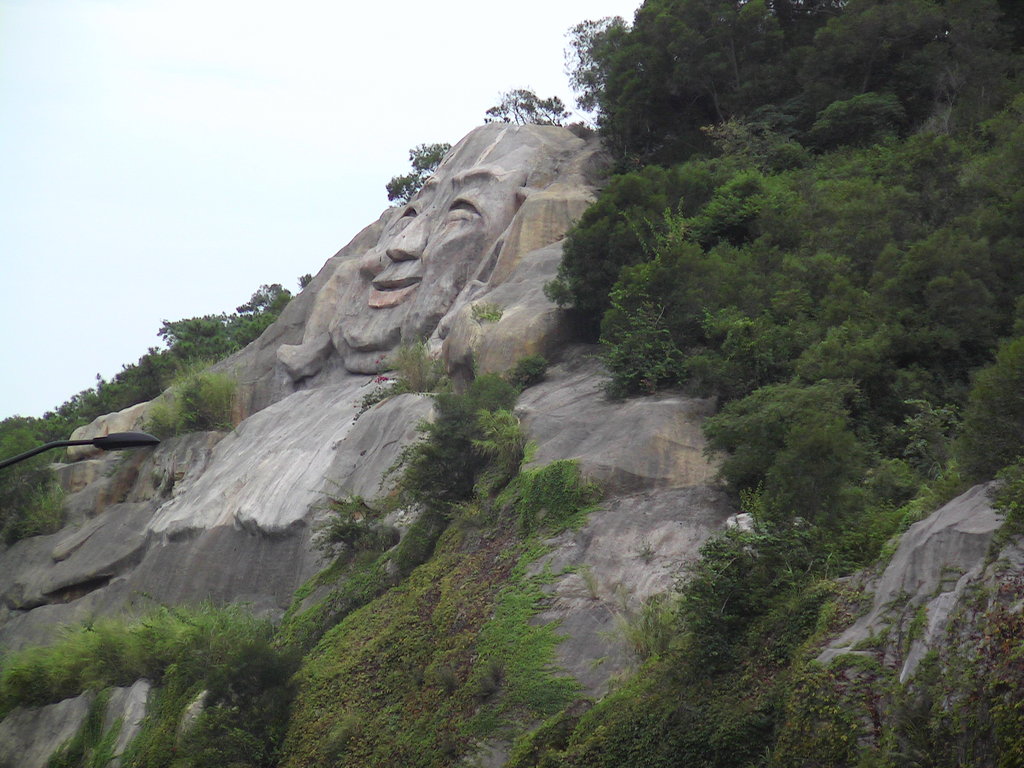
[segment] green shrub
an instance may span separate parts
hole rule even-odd
[[[481,409],[477,415],[477,424],[480,437],[472,439],[472,446],[476,453],[489,460],[489,464],[482,472],[476,490],[477,494],[485,497],[505,486],[508,481],[517,474],[524,457],[527,444],[527,438],[517,417],[509,409],[499,409],[492,411]]]
[[[233,416],[237,383],[231,376],[207,370],[192,369],[178,377],[173,385],[168,399],[157,401],[151,406],[144,429],[161,438],[198,431],[224,431],[232,429],[234,425]]]
[[[472,305],[472,318],[479,323],[492,322],[496,322],[502,318],[503,310],[500,305],[489,302],[480,302]]]
[[[581,476],[578,464],[571,460],[559,460],[538,468],[525,470],[513,479],[497,499],[498,506],[513,511],[521,533],[530,534],[540,530],[554,532],[582,523],[586,512],[601,499],[601,489],[595,484],[587,481]]]
[[[266,638],[253,638],[242,642],[224,659],[223,663],[210,670],[204,681],[207,692],[204,709],[194,724],[181,741],[180,754],[187,756],[189,768],[221,768],[225,766],[252,766],[256,768],[273,768],[278,765],[295,688],[293,676],[298,667],[299,657],[296,652],[273,648]]]
[[[595,338],[603,314],[610,305],[609,295],[624,266],[640,263],[647,257],[646,244],[652,230],[660,228],[666,212],[681,209],[684,215],[690,215],[709,196],[713,178],[706,165],[693,163],[671,169],[649,166],[638,171],[613,177],[602,191],[596,203],[589,208],[566,236],[563,258],[556,278],[545,286],[545,295],[561,306],[571,306],[578,311],[582,321]]]
[[[634,615],[623,613],[616,616],[616,627],[628,647],[641,662],[666,652],[677,635],[676,603],[670,595],[655,595],[645,601],[638,612]]]
[[[205,604],[194,608],[156,609],[137,619],[119,618],[99,619],[89,624],[67,629],[59,642],[51,646],[30,648],[6,656],[0,675],[0,714],[16,706],[40,706],[73,696],[89,689],[128,685],[143,677],[158,683],[172,666],[193,680],[201,680],[220,664],[242,643],[270,636],[271,625],[236,606],[218,608]]]
[[[383,552],[398,543],[399,535],[396,529],[390,526],[386,526],[374,519],[377,515],[358,496],[345,500],[330,499],[328,505],[331,515],[318,531],[314,540],[315,546],[326,555],[336,557],[345,552]]]
[[[425,342],[421,342],[415,344],[399,346],[389,361],[396,371],[398,379],[404,391],[419,393],[437,392],[447,381],[443,362],[432,358]]]
[[[607,312],[602,336],[603,358],[611,374],[607,387],[608,394],[613,397],[624,397],[631,394],[652,394],[660,388],[678,383],[682,377],[683,355],[676,345],[664,320],[665,308],[645,296],[631,296],[628,306],[624,289],[617,287],[611,293],[612,308]]]
[[[399,484],[400,491],[409,501],[449,512],[456,505],[472,498],[478,477],[488,464],[488,457],[474,450],[473,441],[483,438],[479,417],[481,411],[490,412],[502,409],[508,410],[514,405],[517,395],[516,388],[499,376],[488,374],[476,378],[464,394],[442,392],[436,396],[436,415],[434,420],[420,424],[424,439],[410,446],[403,455],[403,469]]]
[[[519,359],[516,364],[506,375],[507,379],[519,389],[526,389],[540,383],[544,380],[548,366],[548,362],[543,356],[533,355]]]
[[[146,431],[161,439],[172,437],[178,433],[179,425],[177,411],[172,401],[165,399],[159,399],[152,403],[149,407],[144,425]]]
[[[68,630],[56,645],[19,651],[6,657],[0,675],[0,715],[17,706],[41,706],[90,690],[129,685],[142,677],[151,680],[157,688],[141,732],[132,744],[124,764],[150,767],[247,765],[268,768],[277,765],[292,696],[292,677],[299,663],[296,653],[271,646],[273,628],[269,621],[257,619],[242,607],[201,605],[194,608],[156,609],[136,619],[108,618]],[[54,757],[54,766],[106,765],[117,729],[102,731],[105,700],[101,695],[91,709],[81,732]],[[208,691],[204,710],[191,730],[185,734],[178,733],[183,709],[203,690]]]
[[[822,111],[812,126],[808,136],[812,144],[823,149],[832,148],[848,144],[863,145],[878,142],[886,136],[894,134],[906,121],[905,112],[897,97],[888,93],[863,93],[849,99],[835,101]]]
[[[21,507],[12,509],[9,516],[5,514],[2,532],[3,540],[8,544],[34,536],[55,533],[63,526],[64,520],[63,506],[64,492],[49,469],[41,471],[35,480],[29,480],[30,487]]]
[[[811,386],[784,384],[763,387],[745,398],[728,404],[704,425],[710,448],[729,452],[721,467],[721,474],[736,491],[764,486],[764,511],[775,520],[791,519],[798,515],[810,521],[836,526],[860,504],[860,483],[866,469],[868,450],[852,429],[847,403],[856,391],[849,383],[824,381]]]
[[[206,371],[185,377],[177,393],[179,401],[179,416],[183,431],[226,430],[233,428],[233,407],[237,383],[227,375]]]
[[[54,453],[44,453],[10,466],[0,472],[0,537],[7,545],[33,535],[52,533],[59,529],[63,522],[62,505],[63,495],[50,466]],[[0,421],[0,459],[6,459],[35,448],[55,438],[45,434],[45,421],[15,416]]]
[[[1001,482],[994,495],[994,508],[1005,517],[1005,521],[1002,535],[1000,539],[1010,536],[1024,533],[1024,458],[1000,471],[998,478]]]

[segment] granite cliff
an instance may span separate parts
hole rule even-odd
[[[260,339],[216,366],[238,383],[234,430],[183,435],[136,454],[98,456],[80,450],[59,467],[69,524],[57,534],[34,537],[0,550],[0,647],[7,651],[54,642],[61,627],[161,605],[241,603],[274,621],[300,613],[331,588],[316,575],[329,564],[312,542],[329,497],[360,497],[371,507],[384,508],[394,479],[387,473],[435,409],[431,396],[412,392],[385,399],[364,410],[361,405],[400,347],[423,340],[459,389],[483,373],[506,373],[521,358],[541,354],[552,363],[543,381],[522,391],[515,412],[534,447],[528,469],[570,459],[603,493],[582,524],[559,531],[527,565],[527,574],[547,574],[529,624],[547,627],[562,637],[552,660],[559,678],[574,678],[583,699],[599,699],[637,661],[618,625],[675,585],[708,537],[725,529],[738,510],[716,482],[716,459],[706,451],[701,424],[715,409],[714,401],[669,392],[617,402],[604,394],[605,375],[595,349],[578,343],[564,314],[544,296],[543,285],[556,274],[564,234],[591,202],[607,168],[600,145],[559,127],[490,125],[474,130],[451,151],[427,185],[408,205],[389,209],[331,258]],[[904,646],[872,645],[903,685],[911,681],[922,660],[942,642],[972,585],[1020,574],[1021,556],[1012,546],[1003,552],[1000,571],[986,557],[1000,520],[980,486],[907,531],[885,572],[863,582],[873,607],[820,650],[822,666],[864,651],[865,640],[922,614],[924,625]],[[0,724],[0,766],[44,766],[51,753],[79,730],[98,694],[91,692],[44,707],[14,709]],[[122,754],[155,698],[150,680],[117,689],[106,704],[105,723],[122,722],[113,754]],[[308,713],[320,705],[317,671],[329,646],[321,644],[304,675],[298,706],[308,723],[294,727],[289,739],[332,742],[310,754],[326,755],[348,736],[337,730],[317,735]],[[501,561],[501,539],[463,533],[462,543],[448,542],[445,556],[471,553],[485,563],[465,581],[515,572]],[[486,730],[467,755],[487,765],[503,765],[513,740],[538,724],[514,719],[511,729]],[[100,418],[80,433],[91,436],[144,426],[151,403]],[[388,510],[400,536],[412,528],[416,509]],[[290,765],[306,765],[293,749]],[[314,583],[298,602],[296,591]]]

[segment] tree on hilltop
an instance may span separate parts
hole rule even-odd
[[[412,173],[393,177],[386,186],[389,201],[393,201],[400,205],[408,203],[434,171],[451,148],[449,143],[433,143],[431,144],[421,144],[409,150],[409,159],[413,169]]]
[[[561,99],[556,96],[545,99],[540,98],[530,89],[514,89],[500,95],[500,102],[486,111],[485,123],[499,122],[512,123],[519,125],[531,124],[560,126],[570,115]]]

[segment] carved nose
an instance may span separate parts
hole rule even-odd
[[[427,239],[426,227],[415,221],[396,236],[386,251],[387,256],[393,261],[400,262],[422,258]]]

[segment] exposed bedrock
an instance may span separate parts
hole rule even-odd
[[[705,417],[713,413],[714,401],[670,393],[619,401],[609,400],[603,392],[607,377],[594,348],[576,347],[568,350],[564,361],[550,370],[546,381],[526,391],[520,399],[517,410],[529,435],[538,444],[533,463],[542,464],[561,458],[577,459],[584,473],[600,483],[608,493],[630,493],[646,489],[698,486],[713,483],[718,466],[705,453],[705,442],[701,425]]]
[[[894,638],[902,635],[920,609],[925,612],[925,626],[919,637],[913,639],[904,657],[894,643],[889,645],[886,662],[899,667],[899,680],[904,683],[910,678],[923,657],[944,635],[951,619],[969,587],[982,582],[989,562],[988,557],[994,535],[1002,523],[1002,518],[994,511],[989,494],[992,484],[982,484],[973,487],[906,531],[886,568],[868,587],[872,597],[871,608],[822,652],[818,659],[823,664],[844,653],[857,652],[859,645],[895,626]]]

